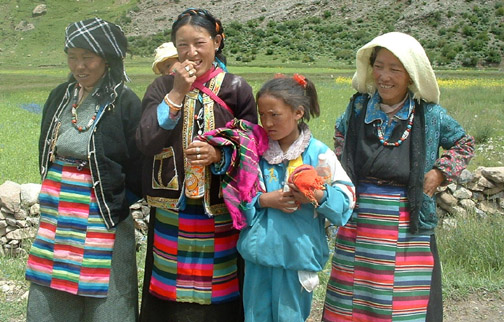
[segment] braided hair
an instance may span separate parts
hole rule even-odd
[[[189,8],[182,12],[177,18],[177,20],[173,23],[171,31],[171,41],[176,45],[176,34],[179,28],[185,25],[197,26],[205,29],[210,35],[214,40],[217,35],[221,35],[221,39],[220,45],[216,53],[216,58],[226,66],[226,59],[222,52],[224,45],[224,41],[225,37],[222,24],[220,20],[214,17],[211,13],[204,9]]]

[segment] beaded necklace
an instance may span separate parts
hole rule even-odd
[[[77,114],[77,110],[83,100],[80,102],[78,102],[79,91],[81,87],[80,88],[80,84],[76,84],[72,100],[73,100],[72,105],[71,114],[72,112],[72,117],[71,122],[74,128],[75,128],[80,132],[84,132],[90,129],[93,124],[94,123],[97,116],[97,114],[99,110],[99,104],[96,104],[95,108],[95,112],[94,114],[88,122],[86,126],[81,126],[77,125],[78,118]]]
[[[413,109],[410,116],[408,120],[408,124],[405,130],[400,139],[395,142],[388,142],[388,138],[387,140],[384,139],[384,135],[382,130],[381,123],[377,125],[377,135],[381,144],[385,146],[389,146],[396,147],[400,146],[408,137],[411,131],[412,126],[413,122],[415,109],[413,107]]]

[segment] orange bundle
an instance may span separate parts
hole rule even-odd
[[[315,197],[315,193],[314,193],[316,189],[320,190],[324,190],[324,179],[318,175],[316,170],[313,166],[309,165],[301,165],[294,170],[289,177],[288,182],[294,184],[311,202],[315,207],[318,207],[318,203]]]

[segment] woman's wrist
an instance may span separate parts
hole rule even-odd
[[[185,94],[181,94],[173,90],[172,89],[165,97],[165,99],[170,101],[175,107],[182,107],[183,102],[185,97]]]

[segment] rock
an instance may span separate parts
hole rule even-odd
[[[503,214],[502,210],[499,209],[499,205],[495,202],[491,201],[482,201],[481,203],[480,201],[479,207],[483,212],[491,214]]]
[[[451,192],[453,193],[457,188],[457,185],[454,183],[452,183],[447,186],[447,187],[450,191]]]
[[[11,217],[7,217],[6,220],[7,225],[13,227],[17,227],[17,223],[16,219]]]
[[[1,228],[5,228],[7,227],[7,223],[6,220],[0,220],[0,230]]]
[[[502,192],[500,191],[504,191],[504,185],[500,184],[494,187],[495,188],[486,189],[482,192],[487,196],[496,194]]]
[[[489,188],[494,188],[495,186],[495,184],[487,179],[486,177],[480,177],[477,183],[480,187]]]
[[[33,229],[27,228],[21,228],[23,229],[18,229],[14,231],[7,233],[6,238],[12,240],[20,240],[29,238],[33,238],[35,237],[35,233]]]
[[[484,187],[480,186],[477,182],[469,182],[466,187],[470,190],[474,192],[474,191],[478,191],[480,192],[484,190]]]
[[[474,209],[476,207],[476,203],[470,199],[462,199],[464,200],[460,200],[460,205],[465,208],[465,209],[470,210]]]
[[[47,13],[47,6],[44,4],[40,4],[36,6],[32,12],[32,17],[36,17],[44,15]]]
[[[487,200],[491,200],[502,199],[504,198],[504,191],[502,191],[496,194],[487,196]]]
[[[146,223],[141,220],[136,219],[135,222],[135,228],[139,230],[144,233],[147,233],[148,229],[148,227]]]
[[[21,186],[15,182],[9,181],[5,181],[0,187],[0,205],[2,205],[9,211],[13,213],[17,212],[20,207],[20,194]]]
[[[35,29],[35,26],[32,24],[25,21],[20,21],[16,27],[15,26],[15,31],[19,31],[23,32]]]
[[[457,198],[458,199],[470,199],[472,196],[472,192],[469,190],[463,187],[458,187],[453,193],[453,197]]]
[[[39,216],[40,214],[40,205],[37,203],[31,206],[29,212],[31,217],[32,216]]]
[[[444,219],[442,223],[443,223],[443,227],[444,227],[450,230],[451,229],[456,229],[457,227],[457,220],[454,218],[448,218]]]
[[[452,213],[458,215],[456,216],[461,217],[463,218],[467,216],[467,212],[463,207],[459,206],[455,206],[453,207],[452,208]]]
[[[452,207],[456,205],[457,203],[457,199],[450,194],[446,192],[444,192],[439,195],[438,200],[439,201],[447,206]]]
[[[38,197],[40,192],[41,186],[40,184],[36,184],[30,183],[28,184],[22,184],[21,187],[21,205],[24,207],[30,207],[36,203],[38,202]]]
[[[485,177],[491,180],[496,183],[504,183],[504,167],[489,167],[482,169],[481,174]]]
[[[457,181],[458,181],[459,184],[465,184],[472,181],[474,178],[474,174],[470,171],[466,169],[464,169],[459,176]]]
[[[15,213],[14,214],[14,218],[17,220],[25,220],[27,217],[27,212],[23,209],[18,209],[20,210]]]
[[[139,219],[143,219],[143,214],[141,210],[135,210],[131,212],[131,214],[133,218],[133,219],[137,220]]]

